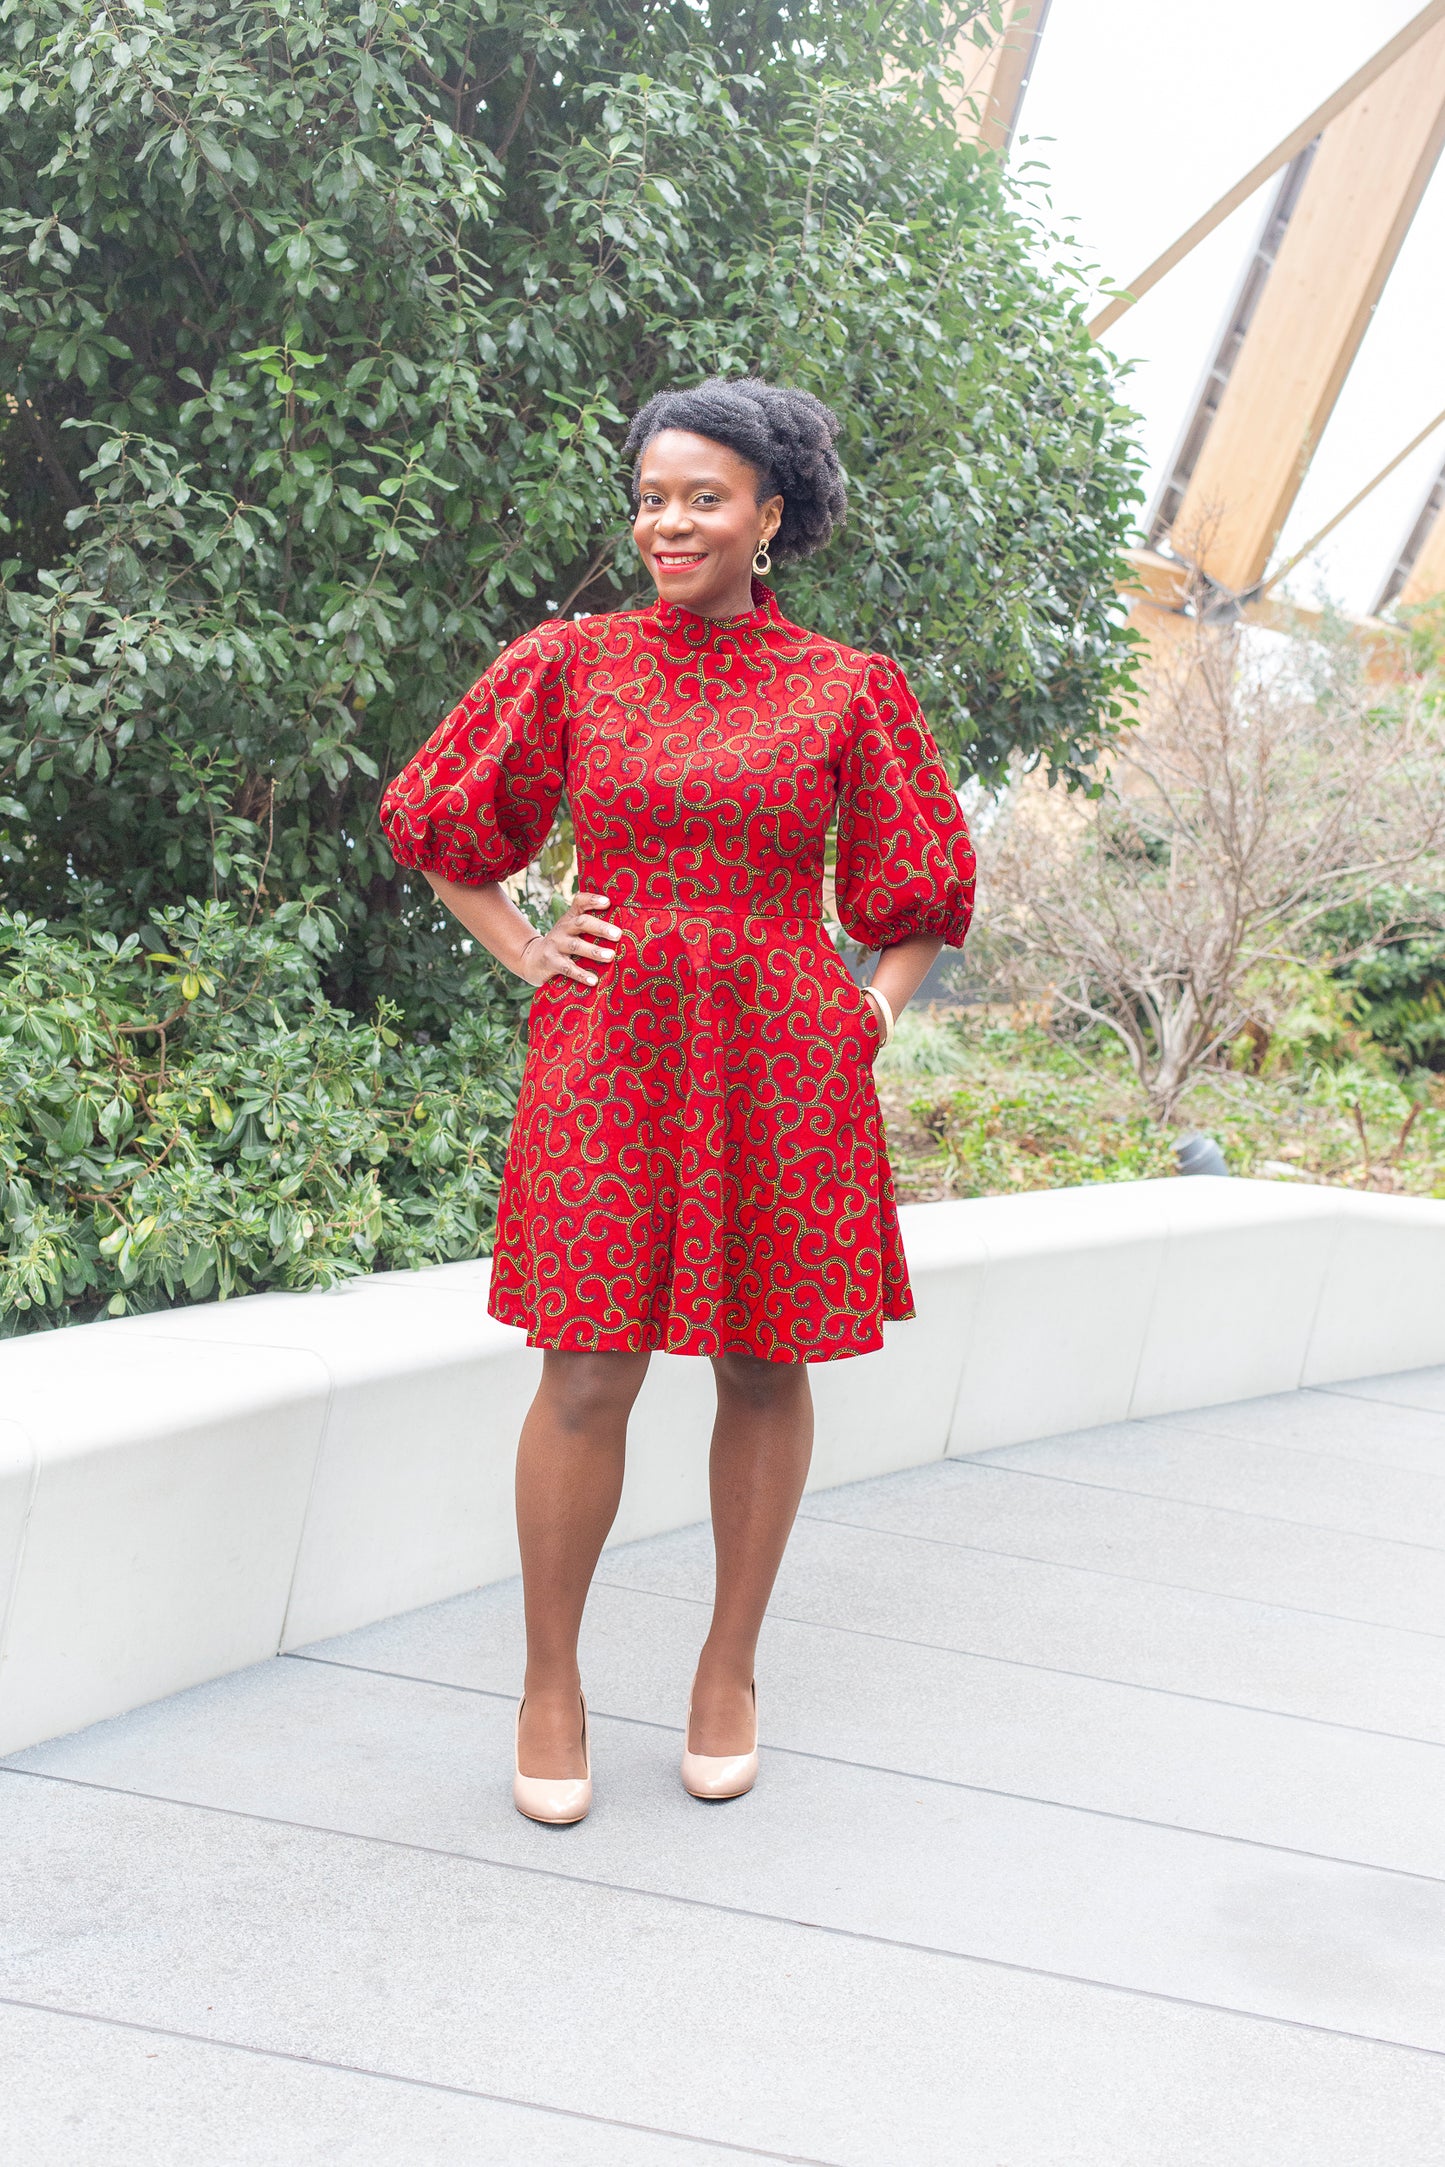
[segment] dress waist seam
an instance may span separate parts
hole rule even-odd
[[[606,909],[608,915],[616,917],[629,913],[640,916],[698,916],[730,920],[770,919],[795,920],[823,924],[823,914],[820,904],[803,902],[782,904],[768,903],[726,904],[710,900],[672,899],[609,899]],[[607,894],[605,886],[599,885],[595,892]],[[578,882],[584,888],[589,884]]]

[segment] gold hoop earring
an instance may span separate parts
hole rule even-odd
[[[759,542],[752,563],[752,572],[759,578],[766,578],[771,571],[772,566],[767,537],[762,537]]]

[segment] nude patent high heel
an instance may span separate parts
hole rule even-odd
[[[693,1797],[704,1800],[720,1801],[741,1797],[752,1788],[758,1773],[756,1690],[755,1683],[751,1686],[754,1714],[754,1746],[748,1753],[716,1756],[693,1753],[687,1743],[690,1732],[692,1708],[690,1699],[681,1766],[681,1779],[684,1787]]]
[[[550,1779],[524,1775],[520,1768],[519,1747],[514,1753],[514,1805],[521,1814],[540,1823],[555,1825],[567,1825],[578,1822],[589,1812],[592,1801],[587,1716],[585,1696],[580,1696],[582,1711],[582,1742],[585,1772],[581,1778]],[[517,1710],[517,1737],[519,1741],[521,1716],[525,1695]]]

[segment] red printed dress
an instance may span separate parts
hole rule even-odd
[[[879,1034],[875,1011],[838,958],[821,918],[825,836],[837,809],[837,909],[847,931],[873,949],[921,932],[962,943],[972,902],[973,858],[959,805],[901,670],[790,624],[760,585],[749,614],[720,624],[664,602],[644,611],[547,623],[507,648],[385,793],[381,815],[396,861],[476,886],[517,873],[541,848],[565,788],[575,827],[580,888],[601,893],[624,938],[595,988],[555,977],[534,995],[525,1072],[503,1179],[488,1307],[543,1347],[587,1351],[652,1349],[813,1361],[863,1354],[881,1345],[881,1320],[913,1313],[871,1063]]]

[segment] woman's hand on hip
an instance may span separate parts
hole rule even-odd
[[[589,964],[605,966],[612,962],[623,930],[595,913],[606,909],[607,896],[581,892],[546,934],[534,936],[526,945],[516,965],[519,975],[533,986],[540,986],[557,976],[567,977],[589,986],[596,986],[599,977]]]

